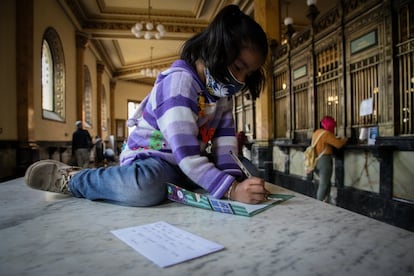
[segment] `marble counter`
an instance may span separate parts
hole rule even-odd
[[[298,194],[294,198],[250,218],[219,213],[169,202],[156,207],[146,208],[126,207],[34,190],[25,186],[21,178],[0,184],[0,275],[168,275],[347,275],[414,275],[414,233],[404,230]],[[111,234],[111,230],[157,222],[163,221],[224,246],[224,250],[164,269],[157,266]],[[291,192],[272,185],[273,192]]]

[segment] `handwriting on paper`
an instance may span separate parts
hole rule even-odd
[[[111,231],[114,235],[144,256],[156,264],[161,267],[165,267],[169,266],[192,259],[221,250],[225,247],[173,226],[165,222],[161,221],[154,223],[140,226],[132,227]]]

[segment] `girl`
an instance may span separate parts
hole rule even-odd
[[[74,196],[94,200],[103,200],[130,206],[150,206],[158,204],[167,198],[166,181],[185,187],[194,186],[201,187],[216,198],[226,197],[232,200],[253,204],[259,203],[267,198],[268,192],[264,187],[264,180],[256,177],[243,179],[240,169],[229,154],[230,150],[235,152],[237,147],[232,110],[233,106],[232,97],[237,92],[248,89],[254,98],[258,96],[264,81],[262,67],[266,59],[268,48],[266,35],[260,26],[253,19],[241,12],[235,4],[222,9],[213,20],[206,30],[190,39],[183,45],[181,59],[174,62],[170,68],[159,75],[151,92],[143,101],[133,117],[128,121],[128,125],[136,127],[128,138],[127,144],[120,156],[121,165],[105,168],[78,170],[53,160],[45,160],[34,163],[27,169],[25,177],[26,183],[33,188],[57,192],[66,192]],[[207,154],[205,150],[208,143],[212,143],[211,154]]]

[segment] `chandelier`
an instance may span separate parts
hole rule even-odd
[[[165,27],[160,23],[156,24],[156,27],[155,25],[153,21],[151,19],[151,9],[152,9],[151,5],[150,0],[148,0],[148,21],[146,22],[137,22],[131,29],[132,35],[133,33],[136,38],[140,38],[143,37],[148,40],[153,38],[157,39],[161,39],[165,34]],[[155,26],[155,30],[154,27]]]
[[[160,73],[160,70],[157,69],[152,67],[152,60],[153,46],[151,46],[150,51],[150,67],[142,69],[140,73],[142,73],[140,74],[146,77],[155,78],[156,78],[159,73]]]

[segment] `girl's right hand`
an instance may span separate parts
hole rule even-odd
[[[231,199],[237,201],[249,204],[257,204],[267,200],[267,196],[271,193],[265,189],[265,182],[263,179],[256,177],[251,177],[233,186],[231,193]]]

